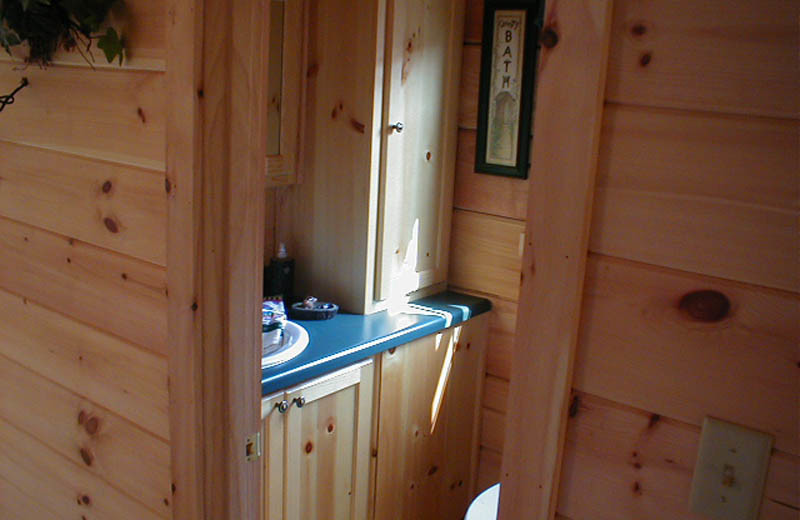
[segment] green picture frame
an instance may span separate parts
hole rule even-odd
[[[538,40],[543,21],[544,0],[486,0],[484,10],[475,165],[475,172],[527,179],[530,163],[530,147],[532,132],[536,67],[538,56]]]

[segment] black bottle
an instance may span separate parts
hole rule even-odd
[[[288,307],[293,302],[294,260],[288,257],[285,246],[282,242],[277,256],[272,258],[269,265],[264,268],[264,277],[263,294],[265,298],[270,297],[280,296]]]

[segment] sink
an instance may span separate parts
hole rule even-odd
[[[309,336],[307,331],[301,326],[295,322],[287,321],[283,331],[282,341],[280,345],[271,347],[271,349],[266,355],[262,357],[262,368],[266,368],[286,362],[294,358],[304,351],[309,342]],[[265,334],[262,334],[262,348],[263,350],[265,339]]]

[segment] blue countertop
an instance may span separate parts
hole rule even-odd
[[[448,291],[412,302],[404,312],[393,314],[385,311],[370,315],[339,314],[331,320],[317,321],[294,320],[308,331],[310,339],[308,347],[297,357],[285,363],[262,370],[262,397],[266,395],[368,358],[389,349],[450,327],[490,310],[492,304],[485,299]]]

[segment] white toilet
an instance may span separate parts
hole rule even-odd
[[[477,496],[468,509],[466,514],[464,520],[496,520],[498,512],[500,492],[500,482],[483,491],[480,495]]]

